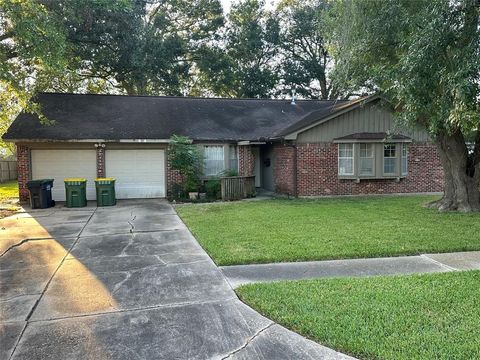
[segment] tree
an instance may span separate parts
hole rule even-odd
[[[281,64],[282,72],[283,91],[293,88],[303,97],[315,99],[336,99],[340,93],[334,88],[330,78],[330,72],[333,66],[333,62],[327,48],[326,36],[328,29],[324,19],[329,7],[328,2],[324,0],[317,0],[303,1],[297,0],[295,1],[285,1],[278,6],[278,14],[281,22],[280,45],[282,49],[282,60]]]
[[[443,199],[431,205],[441,210],[454,210],[465,211],[480,210],[480,43],[479,8],[472,0],[417,0],[379,0],[375,1],[343,0],[335,3],[332,15],[334,30],[332,37],[337,79],[345,86],[380,91],[393,103],[401,123],[420,126],[427,130],[437,145],[445,175],[445,191]]]
[[[203,46],[200,52],[198,64],[201,74],[203,84],[215,94],[228,97],[267,97],[271,95],[278,80],[278,76],[274,64],[278,52],[279,34],[279,27],[278,22],[272,15],[264,10],[264,2],[259,0],[244,0],[235,4],[229,13],[227,26],[221,39],[213,46]]]
[[[73,45],[74,57],[78,60],[72,63],[75,74],[89,80],[93,79],[107,81],[115,89],[133,95],[162,94],[171,95],[180,95],[187,90],[190,74],[195,58],[195,53],[204,42],[213,37],[215,32],[223,23],[223,12],[218,0],[148,0],[98,1],[89,0],[80,2],[62,2],[54,1],[48,2],[48,9],[52,16],[60,18],[67,33],[67,40]]]
[[[223,24],[223,13],[219,0],[93,0],[71,1],[41,0],[0,0],[0,130],[2,134],[19,111],[34,112],[46,123],[38,104],[30,100],[38,91],[100,92],[138,94],[154,94],[179,95],[188,90],[198,49],[215,35],[216,30]]]

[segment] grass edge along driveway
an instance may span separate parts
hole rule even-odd
[[[432,209],[424,208],[424,204],[437,198],[433,196],[379,196],[369,197],[332,198],[311,200],[305,199],[277,199],[261,201],[248,201],[177,206],[177,212],[204,248],[218,265],[282,262],[411,255],[426,253],[480,250],[480,214],[442,213]]]
[[[420,360],[480,359],[480,307],[478,303],[480,296],[480,271],[467,271],[433,274],[360,278],[344,278],[244,285],[236,290],[240,299],[268,318],[323,345],[362,359],[407,360]]]

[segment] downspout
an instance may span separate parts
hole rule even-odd
[[[297,198],[298,196],[298,185],[297,187],[298,181],[298,177],[297,158],[297,145],[295,144],[293,145],[294,153],[293,165],[294,171],[293,177],[294,193],[294,197]]]

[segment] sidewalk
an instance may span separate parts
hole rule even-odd
[[[288,280],[296,280],[335,277],[356,276],[370,276],[404,274],[444,272],[451,271],[480,269],[480,251],[449,253],[437,254],[424,254],[416,256],[409,256],[378,258],[301,262],[224,266],[220,268],[234,289],[245,284],[257,282],[266,282]]]

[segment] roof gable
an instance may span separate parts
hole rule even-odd
[[[298,134],[326,122],[334,119],[341,115],[366,105],[366,104],[381,100],[381,95],[375,94],[370,96],[364,97],[350,101],[337,103],[328,111],[315,111],[309,114],[299,121],[284,129],[279,135],[279,136],[288,140],[292,140],[296,139]]]

